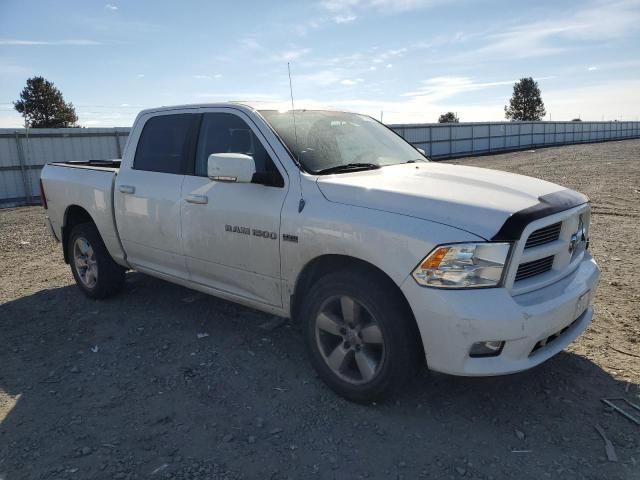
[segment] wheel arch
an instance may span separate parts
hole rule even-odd
[[[385,272],[374,264],[358,258],[346,255],[336,254],[324,254],[309,261],[302,269],[296,280],[293,293],[290,298],[290,309],[292,318],[295,319],[299,316],[299,309],[303,302],[303,297],[306,291],[319,279],[328,273],[343,270],[355,270],[374,277],[390,286],[404,305],[408,314],[411,315],[411,323],[415,326],[417,338],[424,357],[424,347],[417,323],[410,305],[403,292],[394,280]]]
[[[91,223],[95,225],[95,222],[87,210],[79,205],[74,204],[67,207],[64,213],[62,231],[62,241],[64,260],[68,265],[70,262],[67,245],[70,233],[76,225],[87,223]]]

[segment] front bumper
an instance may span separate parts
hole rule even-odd
[[[401,287],[412,309],[418,325],[426,354],[428,366],[432,370],[455,375],[470,376],[486,376],[512,373],[528,369],[541,363],[561,351],[584,331],[591,321],[593,314],[591,303],[600,275],[599,267],[588,253],[573,273],[544,288],[513,297],[505,288],[450,290],[421,287],[409,276]],[[472,358],[469,354],[472,344],[485,341],[506,341],[500,355],[494,357]],[[584,310],[585,293],[589,297]]]

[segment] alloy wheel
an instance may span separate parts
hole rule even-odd
[[[330,297],[323,303],[315,320],[315,329],[317,346],[327,366],[341,379],[352,384],[361,384],[371,382],[381,369],[385,358],[384,340],[381,328],[373,315],[361,302],[347,295]]]
[[[97,262],[93,248],[86,238],[82,237],[78,237],[75,241],[73,250],[74,264],[77,274],[84,286],[91,289],[95,287],[98,277],[98,267]]]

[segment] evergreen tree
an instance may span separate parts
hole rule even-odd
[[[56,128],[75,127],[78,120],[73,104],[65,101],[61,92],[55,87],[53,83],[40,76],[27,79],[26,85],[20,94],[20,99],[14,103],[14,108],[24,117],[26,126],[30,128]]]
[[[546,113],[538,84],[531,77],[523,78],[514,84],[513,92],[509,106],[504,106],[506,119],[518,121],[538,121],[542,119]]]
[[[453,112],[447,112],[447,113],[440,115],[439,120],[438,118],[438,123],[459,123],[459,119],[457,115]]]

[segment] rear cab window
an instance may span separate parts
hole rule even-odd
[[[155,116],[146,121],[137,146],[132,169],[173,174],[185,174],[193,155],[194,140],[197,133],[197,128],[201,115],[185,113],[186,114],[171,114]]]

